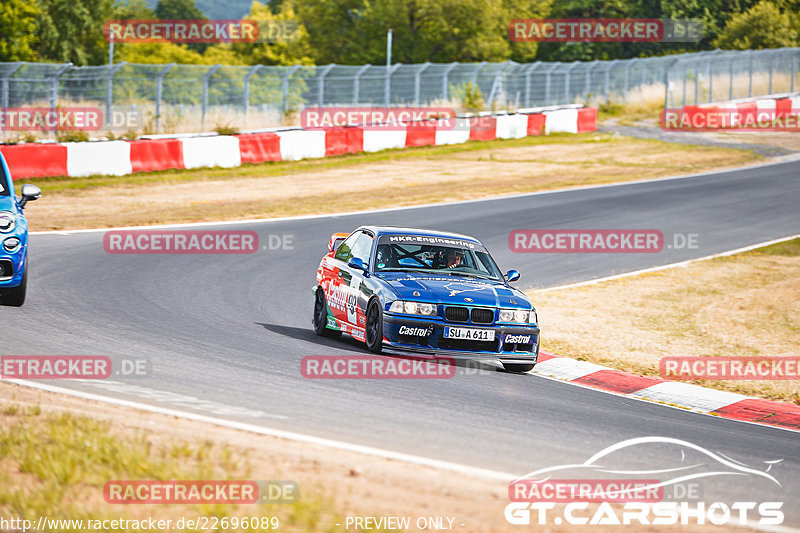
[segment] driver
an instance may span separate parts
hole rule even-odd
[[[445,254],[445,260],[446,268],[455,268],[460,266],[462,262],[462,254],[454,249],[448,249]]]

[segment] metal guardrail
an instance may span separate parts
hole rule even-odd
[[[509,109],[588,102],[624,101],[634,90],[663,91],[665,107],[794,91],[800,63],[800,49],[794,48],[753,51],[715,51],[657,57],[588,62],[478,63],[424,63],[420,64],[292,66],[160,65],[121,63],[113,65],[78,67],[70,64],[0,63],[0,108],[40,105],[92,105],[104,108],[108,127],[112,128],[112,112],[137,112],[146,117],[142,128],[152,133],[174,129],[176,121],[191,123],[194,130],[206,128],[211,114],[232,118],[234,124],[264,125],[253,122],[254,116],[270,116],[273,123],[307,106],[349,106],[456,105],[464,100],[467,83],[479,87],[486,109]]]

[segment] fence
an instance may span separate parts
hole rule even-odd
[[[359,105],[456,105],[463,100],[466,85],[471,82],[480,89],[486,109],[507,109],[586,102],[623,101],[633,91],[647,87],[663,95],[665,107],[795,90],[800,48],[756,51],[716,51],[658,57],[589,62],[477,63],[366,65],[287,66],[155,65],[121,63],[109,66],[76,67],[69,64],[0,63],[0,104],[3,108],[36,105],[93,105],[104,109],[107,129],[119,129],[115,117],[132,111],[141,121],[132,128],[147,133],[203,130],[224,122],[241,129],[273,126],[294,121],[294,114],[304,106]]]

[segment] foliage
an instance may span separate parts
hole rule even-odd
[[[797,14],[792,15],[787,11],[782,13],[777,4],[767,0],[762,0],[744,13],[734,14],[715,42],[715,46],[725,49],[738,49],[742,50],[787,47],[792,47],[800,45],[800,21]]]
[[[40,14],[40,10],[37,5],[26,0],[3,0],[0,4],[0,61],[30,61],[36,59],[35,49],[37,44],[36,31],[36,21]]]
[[[113,18],[113,0],[82,0],[78,2],[74,0],[36,0],[41,11],[35,35],[38,39],[37,51],[39,59],[45,61],[65,62],[70,61],[76,65],[95,65],[107,62],[108,44],[103,35],[101,22]]]

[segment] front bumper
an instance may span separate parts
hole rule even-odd
[[[26,264],[26,244],[24,240],[17,250],[11,253],[6,252],[2,247],[2,238],[0,238],[0,288],[12,288],[17,287],[21,284]],[[1,237],[8,237],[6,234]]]
[[[539,328],[534,325],[481,324],[448,322],[438,317],[417,317],[384,312],[384,347],[395,350],[465,359],[486,361],[493,360],[497,362],[529,364],[537,362],[539,347]],[[444,339],[444,330],[446,326],[495,330],[495,341],[477,341]],[[510,340],[518,342],[503,342],[509,336],[515,336]],[[401,330],[406,333],[410,331],[415,334],[401,334]],[[418,335],[424,331],[425,335]]]

